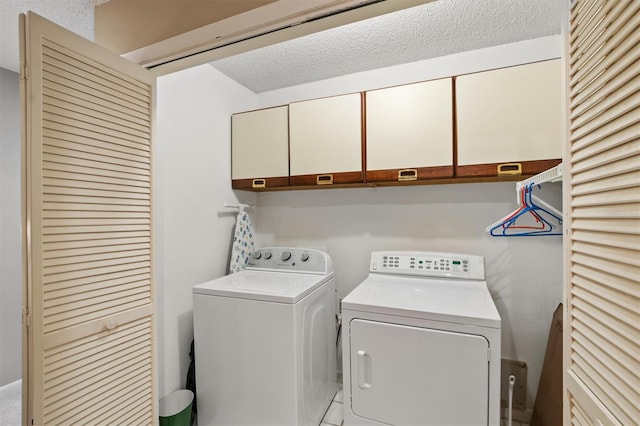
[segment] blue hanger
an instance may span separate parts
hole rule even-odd
[[[521,188],[520,199],[521,203],[520,207],[515,211],[487,228],[490,235],[498,237],[523,236],[562,235],[562,215],[558,210],[532,195],[534,185],[530,184]],[[533,225],[522,223],[523,218],[528,218],[532,217],[535,221]]]

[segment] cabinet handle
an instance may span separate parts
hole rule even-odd
[[[417,180],[417,170],[415,169],[404,169],[398,171],[398,181],[404,181]]]
[[[266,180],[264,179],[253,179],[252,186],[252,188],[265,188],[266,186]]]
[[[318,175],[316,181],[317,185],[320,185],[333,184],[333,175],[331,174],[328,174],[324,175]]]
[[[500,175],[521,175],[522,173],[522,167],[521,163],[504,163],[506,164],[501,164],[497,166],[497,174]]]

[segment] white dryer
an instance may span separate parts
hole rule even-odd
[[[263,248],[253,253],[246,270],[194,286],[194,322],[198,424],[202,426],[217,425],[318,425],[337,390],[336,355],[336,314],[337,302],[333,267],[330,257],[325,253],[317,250],[297,248]]]
[[[359,425],[499,425],[501,320],[485,282],[484,257],[470,255],[424,252],[372,252],[369,276],[342,301],[343,334],[344,426]]]

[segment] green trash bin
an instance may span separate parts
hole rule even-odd
[[[194,394],[189,390],[179,390],[171,393],[160,400],[159,407],[159,426],[191,426],[191,413]]]

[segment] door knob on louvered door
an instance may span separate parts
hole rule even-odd
[[[106,321],[106,329],[109,331],[111,331],[115,329],[118,325],[117,321],[114,319],[110,319]]]

